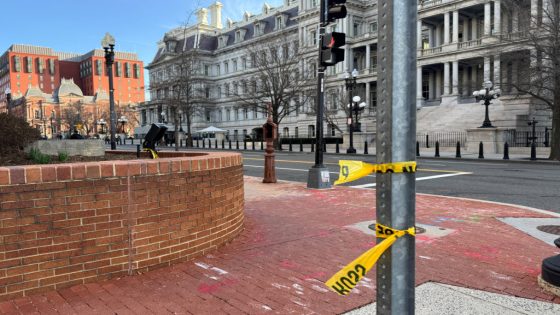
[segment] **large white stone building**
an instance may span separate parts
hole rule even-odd
[[[491,80],[504,91],[504,95],[491,106],[491,118],[497,127],[527,130],[527,118],[535,116],[541,121],[540,126],[550,126],[551,115],[527,96],[516,96],[508,82],[528,79],[520,76],[518,70],[531,65],[527,44],[523,40],[532,14],[538,14],[541,1],[528,0],[519,7],[505,7],[500,0],[434,0],[418,2],[418,132],[435,132],[462,131],[480,126],[484,116],[484,108],[472,96],[472,92],[480,89],[484,81]],[[273,8],[264,3],[261,12],[245,12],[241,21],[228,21],[222,26],[221,3],[217,2],[197,12],[197,23],[187,28],[179,27],[166,33],[158,44],[158,51],[154,59],[147,67],[150,74],[151,100],[139,106],[141,127],[136,130],[137,136],[144,136],[151,123],[167,121],[172,114],[166,107],[166,89],[157,88],[168,76],[175,55],[183,49],[198,49],[200,58],[198,81],[199,100],[204,103],[204,110],[194,118],[193,131],[199,130],[211,125],[227,130],[231,137],[242,137],[263,124],[265,113],[240,106],[230,94],[229,90],[241,88],[242,83],[256,75],[247,52],[248,46],[271,41],[280,36],[289,37],[291,44],[290,49],[298,49],[303,55],[300,61],[302,70],[315,72],[318,40],[319,0],[285,0],[282,6]],[[326,75],[325,107],[330,120],[325,125],[325,135],[339,136],[347,131],[345,104],[339,97],[345,93],[345,74],[357,69],[355,96],[359,95],[367,103],[360,119],[362,133],[374,133],[376,128],[377,78],[377,6],[375,1],[348,0],[346,4],[348,11],[347,17],[328,27],[332,30],[346,33],[345,62],[328,68]],[[283,120],[279,131],[281,136],[302,137],[313,136],[315,132],[315,113],[307,106]],[[528,56],[512,62],[507,56],[512,54]]]

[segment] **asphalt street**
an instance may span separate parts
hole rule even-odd
[[[439,160],[419,158],[417,175],[416,192],[421,193],[470,198],[522,205],[556,212],[560,214],[560,165],[547,163],[521,163],[501,161],[453,160]],[[281,153],[276,153],[276,171],[278,179],[299,182],[307,182],[307,170],[314,164],[314,155],[310,153]],[[260,152],[244,152],[244,170],[246,175],[263,177],[264,153]],[[375,163],[375,156],[355,156],[326,154],[324,158],[324,163],[331,173],[331,183],[338,178],[339,170],[338,161],[342,159],[353,159],[371,163]],[[374,188],[375,182],[375,175],[371,175],[356,181],[344,185],[363,188]]]

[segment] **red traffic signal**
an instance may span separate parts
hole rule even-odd
[[[339,62],[344,61],[344,49],[338,47],[344,46],[346,44],[345,39],[345,33],[333,32],[324,34],[321,39],[321,48],[320,63],[322,67],[330,66],[334,65]]]

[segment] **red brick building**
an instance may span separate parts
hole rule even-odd
[[[17,44],[11,46],[0,58],[0,112],[5,112],[7,108],[5,90],[10,87],[13,100],[22,97],[26,94],[29,87],[37,87],[42,93],[53,94],[61,84],[63,78],[72,80],[82,91],[84,96],[94,96],[98,90],[109,91],[108,80],[103,49],[96,49],[82,55],[62,52],[56,52],[50,48]],[[113,66],[115,105],[122,105],[136,104],[145,101],[143,64],[135,53],[115,52],[115,62]]]

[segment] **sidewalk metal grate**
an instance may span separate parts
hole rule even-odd
[[[549,234],[560,235],[560,225],[542,225],[537,227],[538,230]]]
[[[421,227],[415,226],[415,230],[416,234],[421,234],[426,232],[426,229],[425,229]],[[372,224],[368,226],[369,229],[374,231],[376,230],[375,225],[376,224]]]

